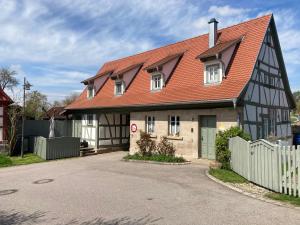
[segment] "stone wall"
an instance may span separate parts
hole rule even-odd
[[[217,122],[217,130],[224,130],[233,126],[238,126],[238,110],[231,108],[219,108],[217,109],[207,109],[185,110],[154,111],[146,112],[132,112],[130,115],[130,125],[135,124],[137,125],[137,132],[134,133],[130,130],[130,154],[133,154],[138,151],[138,147],[136,142],[140,137],[140,130],[145,131],[145,120],[146,116],[155,116],[155,133],[152,135],[154,140],[158,142],[162,136],[168,136],[168,115],[175,115],[180,116],[180,136],[175,140],[169,139],[175,145],[176,149],[176,154],[184,157],[188,159],[194,158],[198,158],[198,142],[199,116],[204,115],[215,115]]]

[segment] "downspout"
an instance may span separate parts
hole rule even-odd
[[[236,109],[237,103],[237,98],[233,98],[235,99],[232,99],[234,109]]]

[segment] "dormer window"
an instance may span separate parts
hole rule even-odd
[[[151,84],[151,90],[155,91],[157,90],[161,90],[163,85],[163,77],[161,73],[157,73],[152,75]]]
[[[87,98],[89,98],[89,99],[94,97],[95,92],[94,87],[94,85],[93,84],[89,84],[87,88]]]
[[[212,63],[214,64],[209,64],[205,65],[204,83],[207,84],[216,84],[221,82],[222,80],[222,64],[220,63]]]
[[[123,95],[124,91],[124,82],[121,80],[116,80],[115,83],[115,95],[120,96],[118,95]]]

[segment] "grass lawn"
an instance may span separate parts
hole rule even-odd
[[[135,155],[128,155],[123,158],[123,159],[128,160],[139,160],[152,161],[163,162],[178,163],[182,163],[187,161],[182,157],[170,156],[164,155],[160,155],[156,154],[149,156],[142,156],[138,154],[133,154]]]
[[[292,204],[298,206],[300,206],[300,197],[295,197],[283,194],[271,192],[272,193],[267,193],[265,196],[271,199],[280,201]]]
[[[220,169],[210,169],[209,172],[209,174],[220,180],[224,182],[233,183],[248,183],[248,181],[244,178],[236,173],[230,170]]]
[[[42,159],[38,156],[34,154],[25,154],[23,158],[22,158],[18,156],[14,156],[10,157],[2,154],[0,154],[0,167],[4,167],[13,166],[29,164],[42,162],[46,161]]]

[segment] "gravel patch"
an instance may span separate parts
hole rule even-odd
[[[254,194],[258,196],[262,197],[266,194],[270,192],[269,190],[262,187],[256,185],[252,183],[230,183],[230,185],[231,185],[242,190],[243,191],[248,192],[252,194]]]

